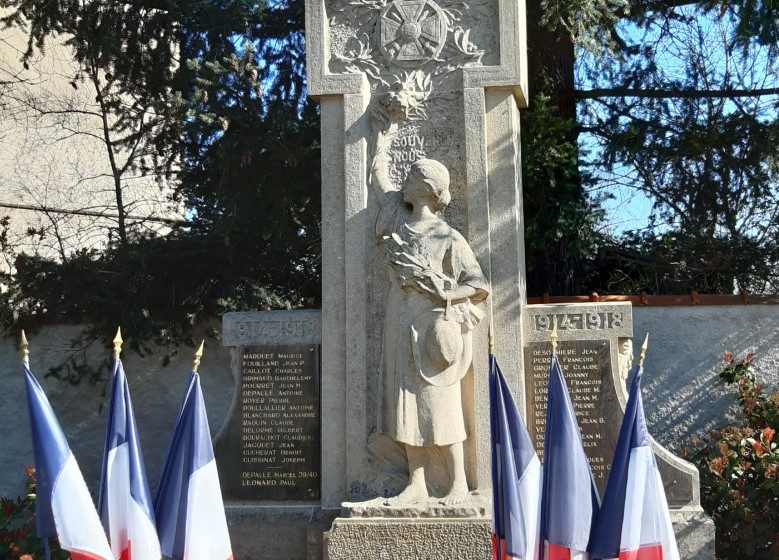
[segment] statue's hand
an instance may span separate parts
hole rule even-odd
[[[446,301],[448,298],[448,290],[445,281],[436,275],[431,275],[429,278],[434,290],[435,295],[443,301]]]
[[[381,103],[376,103],[371,113],[371,122],[372,128],[375,134],[381,134],[387,132],[392,124],[389,112],[386,106]]]
[[[425,269],[420,272],[420,278],[417,283],[419,289],[438,298],[442,301],[446,301],[448,297],[448,290],[450,282],[440,276],[441,275],[429,269]]]

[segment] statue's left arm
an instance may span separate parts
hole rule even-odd
[[[437,286],[440,297],[444,300],[449,300],[453,303],[459,303],[468,299],[473,303],[478,304],[489,296],[489,285],[473,252],[465,239],[453,229],[453,233],[451,249],[448,253],[448,267],[455,282],[452,286],[441,285]]]

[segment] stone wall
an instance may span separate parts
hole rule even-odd
[[[758,378],[774,390],[779,390],[779,309],[774,305],[734,306],[634,307],[634,344],[637,349],[646,332],[650,332],[650,347],[646,358],[643,382],[643,396],[650,431],[660,443],[680,455],[684,446],[689,446],[692,435],[710,430],[739,420],[734,388],[717,383],[719,374],[724,368],[723,358],[726,351],[733,351],[740,360],[750,351],[756,354],[755,366]]]
[[[82,326],[51,326],[29,334],[31,368],[46,392],[65,432],[75,456],[91,490],[96,494],[99,481],[106,425],[107,403],[107,381],[93,385],[85,381],[76,386],[45,376],[48,369],[60,363],[72,353],[70,344]],[[143,358],[129,348],[131,333],[125,332],[125,349],[123,362],[128,379],[150,483],[154,492],[190,370],[195,349],[188,347],[172,348],[151,346],[151,354]],[[3,337],[0,341],[0,472],[0,495],[18,494],[23,491],[24,468],[33,462],[24,381],[19,364],[16,340]],[[230,353],[216,340],[207,338],[204,356],[199,369],[213,436],[221,428],[233,396],[234,382],[230,367]],[[85,351],[89,362],[95,366],[111,352],[98,344],[94,344]],[[166,355],[171,355],[170,364],[162,366]],[[197,330],[204,334],[206,327]]]
[[[678,453],[694,433],[714,428],[738,418],[733,392],[715,384],[725,351],[730,350],[741,356],[748,351],[756,351],[758,376],[774,388],[779,388],[779,317],[776,306],[634,307],[634,333],[639,341],[648,330],[651,342],[645,365],[644,398],[650,429],[658,441]],[[95,491],[99,477],[106,417],[106,382],[93,385],[83,382],[78,388],[44,376],[49,367],[62,362],[71,351],[70,344],[81,326],[51,326],[31,335],[31,367],[46,390],[91,488]],[[132,394],[151,485],[156,484],[192,359],[193,348],[152,348],[152,354],[142,357],[128,349],[123,356]],[[0,458],[0,494],[17,494],[23,490],[24,466],[33,463],[23,380],[19,370],[16,343],[11,338],[0,339]],[[215,436],[224,424],[236,384],[232,376],[229,350],[213,339],[207,339],[205,354],[200,368],[212,432]],[[95,343],[86,352],[90,362],[97,365],[109,352]],[[162,364],[169,353],[172,359],[166,367]]]

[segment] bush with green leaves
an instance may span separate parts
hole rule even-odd
[[[702,505],[715,521],[717,558],[731,560],[748,558],[758,560],[779,560],[779,436],[779,392],[768,394],[764,385],[757,382],[752,364],[755,355],[749,354],[740,362],[729,352],[725,356],[726,367],[718,377],[729,385],[736,385],[744,425],[726,427],[712,432],[702,438],[693,438],[694,450],[686,450],[686,456],[700,469]]]

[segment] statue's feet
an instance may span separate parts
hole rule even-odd
[[[426,487],[422,488],[414,484],[410,484],[398,495],[384,500],[384,506],[400,506],[413,504],[424,500],[428,498],[428,493]]]
[[[445,506],[452,506],[464,502],[469,494],[469,489],[465,480],[461,481],[455,480],[449,493],[443,498],[439,502]]]

